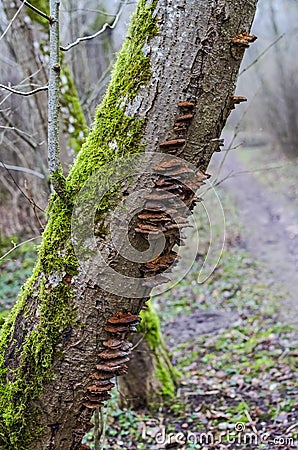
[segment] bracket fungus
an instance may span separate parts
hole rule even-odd
[[[99,360],[95,365],[95,371],[90,375],[91,383],[87,387],[86,401],[82,404],[89,409],[93,409],[104,406],[104,401],[108,400],[111,396],[109,392],[115,385],[111,380],[116,376],[123,375],[127,372],[128,368],[127,363],[129,362],[132,345],[123,338],[113,337],[118,335],[125,336],[128,332],[136,330],[135,326],[140,322],[141,318],[129,312],[120,311],[115,315],[108,318],[105,329],[109,336],[102,342],[103,347],[98,354]]]
[[[181,101],[177,103],[180,108],[189,109],[190,109],[190,110],[194,108],[195,104],[193,102],[187,101]]]
[[[186,140],[181,138],[182,139],[171,139],[167,141],[159,143],[160,148],[164,148],[168,150],[178,148],[186,144]]]
[[[175,123],[184,122],[192,120],[194,116],[192,116],[194,115],[190,113],[188,114],[187,114],[180,116],[177,118],[176,117]]]
[[[254,42],[257,38],[258,37],[254,35],[250,35],[248,32],[244,31],[244,32],[238,34],[234,37],[231,39],[232,44],[240,47],[247,48],[249,47],[250,43]]]

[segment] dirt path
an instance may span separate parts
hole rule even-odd
[[[244,164],[240,162],[235,151],[230,151],[221,171],[220,179],[230,176],[222,184],[223,189],[227,191],[236,207],[240,224],[244,226],[242,236],[246,248],[251,254],[264,263],[271,273],[275,281],[282,284],[285,289],[286,293],[281,309],[281,316],[289,323],[298,324],[298,215],[297,206],[294,201],[291,205],[286,201],[281,201],[282,197],[276,195],[275,189],[265,187],[258,181],[253,173],[244,173],[247,169]],[[220,157],[213,163],[215,168],[218,164]]]

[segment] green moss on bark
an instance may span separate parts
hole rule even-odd
[[[76,313],[73,300],[74,294],[67,280],[77,273],[78,264],[70,239],[72,210],[70,206],[75,201],[76,195],[89,177],[107,163],[125,155],[141,152],[145,147],[141,142],[142,136],[143,120],[126,116],[126,108],[130,100],[135,97],[140,87],[148,82],[151,76],[150,61],[143,54],[143,46],[157,31],[156,20],[152,17],[157,1],[150,2],[139,0],[137,12],[133,18],[125,44],[119,54],[105,98],[97,110],[94,125],[75,162],[66,181],[65,202],[55,194],[51,197],[48,212],[49,219],[39,251],[38,260],[32,276],[25,285],[11,314],[2,327],[0,337],[0,450],[32,450],[32,443],[42,431],[38,419],[38,409],[33,403],[42,393],[44,385],[52,379],[54,375],[52,368],[54,360],[58,355],[57,346],[66,330],[72,326],[76,326]],[[12,358],[5,353],[8,346],[14,350],[13,360],[18,363],[8,373],[6,360]],[[105,204],[100,210],[104,214],[111,204],[105,198]],[[24,337],[18,343],[18,335],[14,332],[21,328]]]
[[[153,308],[150,301],[147,310],[141,312],[142,321],[139,326],[139,331],[144,334],[146,342],[156,358],[157,364],[157,372],[156,374],[162,385],[161,395],[167,399],[174,397],[176,390],[176,385],[179,375],[178,371],[173,367],[169,359],[167,350],[163,341],[162,338],[159,319],[157,314]]]

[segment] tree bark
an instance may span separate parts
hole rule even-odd
[[[135,347],[128,365],[128,372],[126,375],[119,377],[118,384],[120,393],[119,400],[120,406],[135,409],[148,408],[155,409],[158,404],[163,400],[169,401],[175,394],[176,387],[179,374],[172,365],[160,331],[160,321],[150,302],[147,309],[140,314],[142,319],[138,332],[133,337],[131,341]]]
[[[186,216],[195,203],[195,192],[207,176],[204,172],[214,151],[218,151],[220,133],[236,101],[233,97],[238,70],[245,49],[254,38],[246,34],[250,28],[257,0],[152,1],[140,0],[125,44],[119,55],[106,96],[97,111],[94,126],[67,179],[67,203],[53,195],[49,208],[49,222],[44,233],[34,274],[23,289],[17,304],[1,331],[0,449],[69,449],[84,448],[80,441],[91,426],[89,422],[94,408],[100,407],[108,397],[112,377],[125,373],[130,350],[126,337],[139,321],[138,314],[149,297],[152,285],[160,281],[160,274],[177,260],[172,246],[181,243],[180,228],[187,224]],[[125,224],[121,217],[129,207],[125,199],[137,204],[137,198],[132,195],[146,189],[143,204],[136,209],[135,215]],[[91,224],[96,233],[95,244],[88,249],[89,234],[84,219],[96,203]],[[121,255],[124,236],[141,256],[138,260]],[[100,191],[104,182],[112,188],[109,193]],[[151,153],[162,152],[166,158],[153,157]],[[97,260],[92,256],[96,250],[104,256]],[[101,187],[94,186],[99,179]],[[162,241],[162,251],[157,250]]]

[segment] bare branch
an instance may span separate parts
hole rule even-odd
[[[0,261],[7,257],[7,256],[21,246],[25,244],[34,240],[40,239],[40,236],[36,236],[36,237],[31,238],[16,245],[11,249],[10,250],[0,257]]]
[[[48,86],[42,86],[31,91],[26,92],[17,90],[8,86],[1,84],[0,83],[0,88],[6,90],[7,90],[15,94],[23,96],[28,96],[33,95],[41,91],[45,91],[48,90]]]
[[[14,21],[17,17],[21,11],[24,5],[24,3],[22,3],[22,4],[16,12],[10,21],[8,25],[0,37],[0,41],[2,40],[9,30],[12,25]]]
[[[92,35],[87,36],[79,38],[77,40],[70,44],[65,47],[61,46],[60,45],[60,50],[65,52],[69,50],[80,43],[81,42],[94,39],[95,38],[104,33],[107,28],[111,29],[111,30],[115,28],[120,18],[123,11],[125,5],[126,5],[127,1],[125,1],[120,7],[114,20],[112,24],[106,23],[102,26],[102,28]]]
[[[17,188],[21,193],[28,201],[29,203],[42,212],[44,212],[44,210],[40,207],[30,198],[29,198],[16,181],[12,175],[10,171],[2,160],[0,159],[1,166],[4,167],[12,181]]]
[[[36,171],[28,168],[19,166],[11,165],[4,163],[0,162],[0,167],[5,169],[10,170],[22,172],[33,175],[42,179],[46,178],[45,177],[44,175],[39,172]]]
[[[40,230],[44,230],[44,228],[45,228],[40,219],[38,215],[36,205],[34,201],[28,185],[27,180],[25,180],[24,185],[25,190],[29,199],[30,199],[30,203],[33,209],[34,215],[36,219],[39,224],[40,228]]]
[[[21,0],[26,6],[48,21],[51,23],[51,17],[46,14],[27,1],[25,0]]]
[[[2,125],[1,124],[0,129],[13,131],[27,144],[33,149],[35,150],[38,146],[36,142],[35,142],[30,134],[22,130],[15,126],[14,125],[9,116],[2,110],[0,110],[0,114],[6,122],[7,124],[6,126]]]

